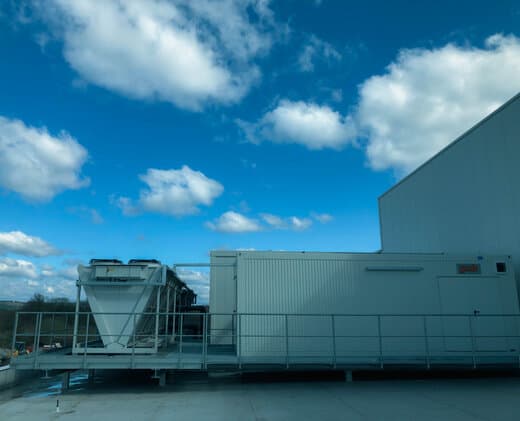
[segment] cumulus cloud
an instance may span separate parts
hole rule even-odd
[[[81,168],[88,156],[86,149],[66,132],[62,132],[56,136],[50,135],[46,128],[37,128],[26,126],[22,121],[10,119],[0,116],[0,185],[6,189],[16,192],[26,199],[37,202],[45,202],[67,189],[77,189],[87,186],[89,182],[88,178],[81,178]]]
[[[327,213],[318,213],[312,212],[311,215],[312,218],[323,224],[329,223],[330,222],[334,219],[333,216]]]
[[[133,203],[132,199],[124,196],[119,197],[111,196],[110,199],[110,203],[121,209],[122,213],[126,216],[134,216],[140,213],[140,211],[137,205]]]
[[[271,228],[278,229],[288,229],[296,231],[302,231],[307,229],[311,226],[313,222],[310,218],[292,216],[287,218],[283,218],[277,215],[272,214],[268,213],[264,213],[260,216],[266,224]]]
[[[286,227],[287,225],[287,221],[286,221],[279,216],[272,214],[268,213],[264,213],[260,215],[264,222],[268,224],[270,226],[274,228],[281,229]]]
[[[17,260],[6,258],[0,258],[0,299],[27,300],[36,293],[42,294],[47,297],[54,298],[65,298],[74,299],[76,290],[75,280],[77,279],[76,267],[62,267],[57,269],[52,266],[47,264],[43,264],[38,268],[33,263],[23,260]]]
[[[20,231],[12,231],[8,232],[0,232],[0,254],[12,253],[27,256],[38,257],[54,255],[60,254],[60,251],[39,237],[28,235]]]
[[[520,90],[520,41],[517,37],[497,34],[488,38],[483,48],[460,46],[450,44],[434,49],[422,49],[402,50],[395,61],[388,66],[384,74],[369,78],[360,87],[360,96],[356,118],[368,140],[366,151],[370,167],[375,170],[394,169],[399,175],[409,172],[428,159]]]
[[[272,213],[263,213],[259,216],[261,216],[263,220],[270,228],[279,229],[289,229],[295,231],[304,231],[312,225],[312,220],[308,218],[300,218],[296,216],[291,216],[287,218],[283,218],[277,215],[273,215]]]
[[[333,61],[337,61],[341,60],[342,56],[331,44],[324,41],[312,34],[298,57],[298,63],[299,67],[302,72],[312,72],[315,68],[315,62],[318,60],[324,61],[329,63]]]
[[[348,115],[346,118],[326,105],[320,105],[310,102],[281,100],[275,108],[267,113],[257,122],[253,123],[237,120],[237,124],[244,132],[249,141],[256,143],[264,141],[270,141],[276,143],[292,143],[302,145],[312,150],[317,150],[328,148],[339,150],[346,145],[353,142],[356,131],[352,120]]]
[[[240,233],[261,231],[262,227],[258,221],[258,220],[249,218],[235,211],[228,211],[212,222],[207,222],[206,226],[214,231],[229,233]]]
[[[197,304],[207,304],[209,301],[209,273],[206,271],[202,271],[181,269],[177,269],[176,273],[180,279],[186,283],[197,295]]]
[[[172,169],[168,170],[150,169],[144,174],[138,177],[147,185],[146,189],[141,190],[138,203],[134,204],[131,199],[124,197],[114,198],[113,202],[122,209],[124,214],[131,215],[144,211],[176,216],[195,214],[199,212],[199,206],[210,206],[216,198],[220,196],[224,190],[223,186],[215,180],[209,178],[199,171],[195,171],[186,165],[178,170]]]
[[[258,218],[251,218],[234,211],[227,211],[218,218],[213,221],[206,222],[206,225],[210,230],[227,233],[236,233],[255,232],[272,229],[279,230],[303,231],[311,227],[313,223],[312,219],[307,217],[296,217],[298,216],[283,217],[270,213],[259,213]],[[323,223],[331,215],[323,214],[319,214],[320,219],[314,218]]]
[[[25,260],[8,258],[0,258],[0,280],[11,279],[34,279],[38,277],[37,273],[36,268],[33,263]]]
[[[63,40],[65,60],[87,81],[133,98],[171,102],[179,107],[192,110],[199,110],[208,102],[228,104],[239,101],[260,77],[260,71],[254,62],[255,58],[269,51],[278,30],[268,1],[256,0],[227,0],[216,2],[208,0],[177,0],[173,1],[159,0],[145,2],[138,0],[117,1],[113,0],[56,0],[46,1],[34,0],[38,10],[56,34]]]
[[[375,170],[393,169],[399,177],[411,171],[441,150],[456,138],[510,98],[520,90],[520,38],[496,34],[486,39],[483,48],[450,44],[434,49],[402,49],[396,59],[388,65],[384,73],[367,78],[359,87],[359,98],[352,113],[344,115],[326,105],[320,105],[310,102],[281,100],[275,108],[253,123],[239,120],[237,122],[250,142],[257,143],[264,141],[301,144],[312,150],[327,148],[340,149],[358,139],[365,139],[364,143],[368,165]],[[340,90],[336,99],[341,100]]]
[[[312,224],[312,220],[308,218],[299,218],[294,216],[289,218],[289,219],[292,229],[299,231],[302,231],[308,229]]]

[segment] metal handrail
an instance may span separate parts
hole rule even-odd
[[[479,350],[478,341],[485,338],[508,339],[520,339],[520,334],[513,334],[506,332],[502,334],[484,334],[475,330],[476,320],[499,318],[511,318],[520,320],[520,314],[352,314],[344,313],[340,314],[280,313],[201,313],[179,312],[97,312],[18,312],[15,317],[12,345],[14,350],[17,339],[30,337],[34,342],[34,368],[37,368],[41,340],[45,338],[56,338],[73,338],[72,345],[83,358],[83,367],[87,367],[87,355],[94,349],[103,349],[102,345],[95,342],[102,342],[105,336],[113,337],[114,333],[102,335],[95,325],[95,315],[127,315],[133,317],[133,328],[130,334],[121,333],[115,336],[132,339],[130,348],[132,369],[136,366],[137,352],[139,348],[159,352],[159,341],[164,340],[164,349],[168,350],[168,340],[172,337],[176,342],[176,351],[175,358],[178,368],[182,368],[185,342],[193,345],[200,344],[200,360],[202,369],[206,369],[212,355],[207,351],[214,345],[212,340],[217,339],[227,343],[227,337],[234,348],[238,367],[242,368],[244,360],[244,345],[249,338],[266,338],[283,341],[283,354],[284,364],[287,369],[297,358],[308,358],[301,351],[292,349],[291,341],[300,339],[323,340],[323,358],[329,358],[331,366],[337,367],[339,359],[345,357],[338,348],[338,340],[351,339],[377,339],[377,349],[350,352],[365,352],[364,356],[377,358],[379,365],[382,369],[393,354],[384,348],[386,339],[423,339],[423,352],[416,356],[423,358],[426,367],[431,368],[432,360],[440,351],[432,349],[432,342],[439,339],[448,340],[453,339],[468,340],[471,345],[464,353],[463,358],[470,356],[473,368],[477,368],[480,358],[486,351]],[[448,334],[438,334],[428,328],[428,322],[439,318],[441,322],[451,318],[462,318],[468,320],[467,332],[458,335]],[[304,326],[308,318],[330,318],[329,326],[323,334],[303,334],[291,331],[289,322],[295,319],[302,321]],[[377,331],[373,334],[343,334],[338,327],[338,321],[351,317],[354,327],[358,319],[372,319],[376,325],[368,327],[369,331]],[[414,335],[404,331],[400,334],[384,332],[382,322],[398,317],[412,320],[418,324],[412,327],[423,331]],[[279,328],[263,333],[258,329],[251,331],[244,329],[244,317],[273,317]],[[145,315],[155,316],[154,331],[141,333],[136,330],[136,317]],[[67,325],[60,331],[56,325],[56,317],[63,316],[67,319],[70,314],[75,315],[74,331],[67,330]],[[214,316],[230,316],[233,328],[228,329],[210,326]],[[185,322],[190,318],[200,318],[202,329],[199,333],[185,333]],[[26,331],[27,323],[23,323],[25,315],[35,319],[33,331]],[[48,316],[52,316],[51,331],[47,332],[44,321]],[[517,360],[520,368],[520,348],[512,354]],[[152,339],[149,346],[137,342],[144,338]],[[174,326],[170,332],[168,321],[171,317]],[[186,353],[193,359],[193,351]],[[519,331],[519,325],[515,325],[515,332]],[[79,322],[85,316],[85,324]],[[164,326],[164,331],[159,330],[159,326]],[[161,317],[165,318],[165,323],[161,323]],[[92,325],[96,331],[91,333]],[[273,355],[278,358],[277,350]]]
[[[212,312],[204,313],[182,312],[158,312],[161,315],[183,315],[200,316],[204,314],[211,316],[232,316],[236,315],[247,316],[285,316],[320,317],[329,317],[333,315],[336,317],[403,317],[411,318],[416,317],[466,317],[470,316],[475,317],[520,317],[520,313],[482,313],[474,314],[473,312],[469,313],[362,313],[278,313],[256,312],[236,312],[230,313]],[[73,311],[48,312],[28,311],[20,311],[15,314],[24,315],[37,314],[54,315],[76,315],[74,314],[83,315],[134,315],[156,315],[157,312],[104,312],[82,311],[77,312]]]

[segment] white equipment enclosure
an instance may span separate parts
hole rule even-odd
[[[274,361],[282,357],[312,364],[329,361],[332,354],[336,363],[372,363],[381,359],[401,361],[420,355],[449,362],[451,356],[485,359],[493,364],[493,357],[518,359],[519,345],[519,312],[518,297],[512,262],[510,256],[480,256],[433,254],[278,252],[241,251],[213,251],[211,255],[210,302],[210,344],[234,344],[243,361]]]
[[[92,259],[89,266],[78,265],[79,280],[77,282],[78,290],[72,354],[96,353],[101,354],[141,353],[155,353],[161,345],[174,341],[175,323],[175,316],[167,314],[178,312],[181,299],[187,296],[194,302],[195,295],[175,274],[171,269],[155,260],[130,260],[128,264],[123,264],[117,260]],[[82,287],[84,289],[92,314],[78,312]],[[92,334],[92,323],[83,319],[91,315],[94,317],[96,331]],[[85,332],[78,334],[78,325],[87,327]],[[89,341],[85,336],[91,336]]]

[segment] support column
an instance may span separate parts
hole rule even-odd
[[[73,354],[75,353],[77,344],[77,335],[78,331],[79,315],[80,306],[81,290],[81,286],[79,283],[79,279],[77,282],[77,292],[75,310],[74,324],[73,333],[73,337],[72,350]],[[65,341],[66,342],[67,341],[67,337],[66,336]],[[66,346],[66,343],[63,345]]]
[[[70,371],[65,371],[67,372],[63,373],[62,384],[62,391],[66,391],[69,390],[70,384]]]
[[[166,383],[166,370],[165,372],[164,370],[160,372],[159,377],[159,386],[161,387],[165,387]]]
[[[95,369],[89,369],[88,372],[88,383],[91,385],[95,383]]]

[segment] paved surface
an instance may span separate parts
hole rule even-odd
[[[518,420],[520,412],[520,378],[433,379],[421,380],[366,380],[349,383],[338,381],[301,381],[297,382],[251,381],[245,383],[237,379],[225,379],[181,378],[175,383],[161,389],[151,384],[136,383],[132,384],[124,380],[111,381],[101,380],[97,384],[87,387],[85,377],[76,377],[72,389],[62,395],[56,379],[42,380],[7,393],[0,394],[0,420],[52,420],[56,419],[83,420],[187,420],[425,420]],[[56,398],[60,399],[60,414],[56,413]]]

